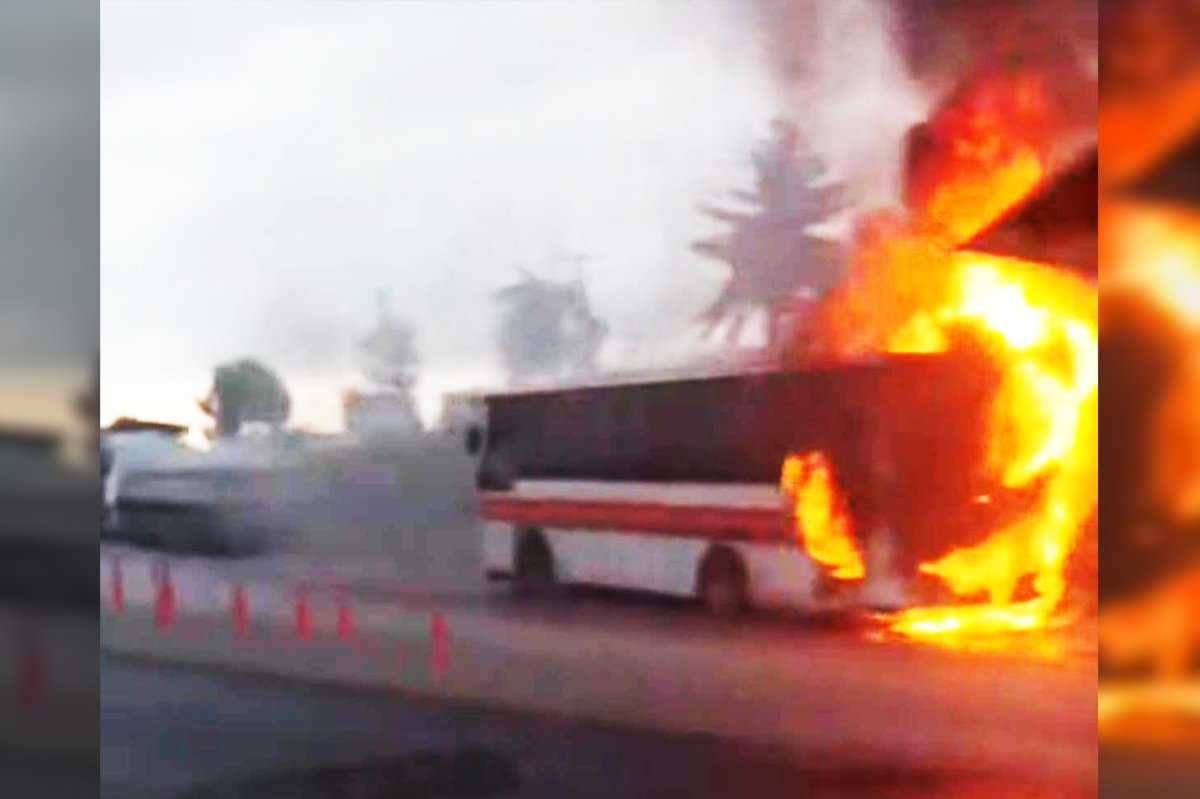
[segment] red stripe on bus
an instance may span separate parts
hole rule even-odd
[[[776,537],[787,534],[790,523],[782,510],[751,508],[734,508],[715,506],[687,506],[615,500],[591,500],[499,497],[488,496],[481,498],[481,514],[485,520],[532,526],[606,530],[703,537]]]

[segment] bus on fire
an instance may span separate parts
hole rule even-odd
[[[509,579],[520,594],[538,593],[553,583],[594,585],[697,598],[714,614],[730,617],[752,607],[809,611],[855,608],[895,609],[907,605],[917,587],[917,563],[983,537],[1010,504],[982,476],[987,410],[997,379],[976,360],[946,355],[904,355],[811,369],[645,380],[493,394],[485,397],[486,421],[467,433],[467,449],[476,455],[483,566],[489,579]]]

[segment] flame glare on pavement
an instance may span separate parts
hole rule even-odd
[[[865,564],[853,532],[852,522],[839,493],[828,459],[820,452],[811,452],[803,455],[792,455],[785,458],[781,478],[781,489],[794,503],[795,534],[814,560],[828,568],[831,576],[840,580],[858,580],[866,576]]]

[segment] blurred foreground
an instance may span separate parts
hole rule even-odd
[[[101,657],[104,688],[101,702],[102,758],[100,797],[191,797],[476,796],[640,797],[674,795],[724,797],[736,794],[823,799],[835,797],[885,796],[899,799],[1085,797],[1089,790],[1010,775],[989,774],[984,768],[929,768],[826,757],[816,748],[807,757],[791,757],[770,748],[731,746],[727,740],[702,735],[674,734],[410,699],[394,695],[339,691],[217,672],[161,668],[144,661]]]

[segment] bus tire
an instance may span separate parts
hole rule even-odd
[[[515,595],[521,598],[531,598],[544,597],[554,587],[555,579],[553,555],[543,534],[536,530],[526,530],[519,537],[516,550],[514,574],[512,585]]]
[[[698,594],[706,610],[714,617],[729,620],[737,618],[748,609],[748,578],[745,566],[740,556],[729,547],[718,546],[710,549],[701,563],[697,583]]]

